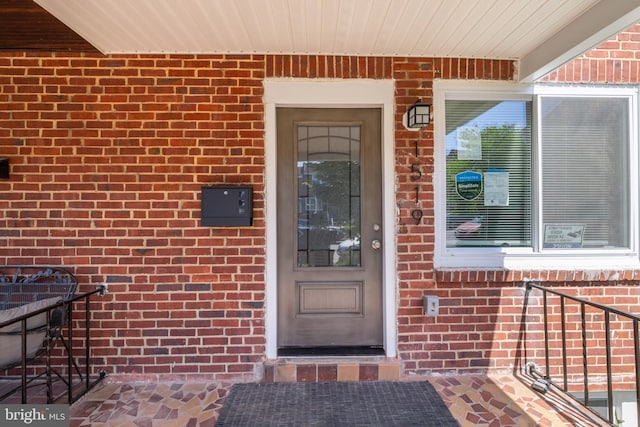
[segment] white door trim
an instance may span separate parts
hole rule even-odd
[[[265,133],[265,219],[266,223],[265,312],[266,358],[273,359],[277,357],[277,234],[276,226],[277,210],[276,196],[277,186],[276,162],[277,158],[276,107],[382,107],[382,163],[383,195],[383,311],[384,345],[387,357],[396,357],[397,353],[396,242],[394,141],[394,102],[395,82],[390,80],[355,79],[349,80],[325,79],[275,79],[264,79]]]

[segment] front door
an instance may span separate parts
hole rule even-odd
[[[278,216],[278,346],[281,351],[294,348],[382,348],[382,254],[381,109],[366,109],[277,108]]]

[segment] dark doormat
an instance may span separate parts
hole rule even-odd
[[[383,347],[365,346],[331,346],[329,347],[288,347],[278,349],[278,357],[311,356],[385,356],[385,351]]]
[[[293,426],[297,427],[310,426],[387,426],[455,427],[459,426],[436,391],[430,383],[426,382],[347,382],[301,383],[235,384],[225,400],[216,426],[221,427],[252,426]]]

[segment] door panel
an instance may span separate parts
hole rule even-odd
[[[363,298],[363,282],[341,282],[343,283],[333,282],[326,283],[320,282],[297,282],[297,290],[299,297],[297,316],[312,315],[316,315],[320,314],[326,316],[336,315],[337,316],[343,316],[348,314],[356,316],[360,316],[364,315],[362,302]]]
[[[382,239],[380,109],[331,109],[277,108],[278,160],[278,347],[382,346],[382,249],[372,243]]]

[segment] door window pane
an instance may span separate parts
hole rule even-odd
[[[361,265],[360,254],[360,126],[318,126],[298,125],[297,130],[297,192],[298,196],[297,211],[297,267],[357,267]]]
[[[531,245],[531,152],[532,143],[531,120],[531,102],[518,100],[500,101],[470,100],[445,100],[446,131],[447,247],[522,247]]]
[[[558,97],[546,96],[541,98],[540,108],[542,161],[543,225],[559,232],[565,230],[574,234],[583,234],[575,239],[563,238],[564,245],[554,245],[553,240],[545,235],[544,247],[561,248],[626,248],[630,247],[629,212],[629,98],[601,97]]]

